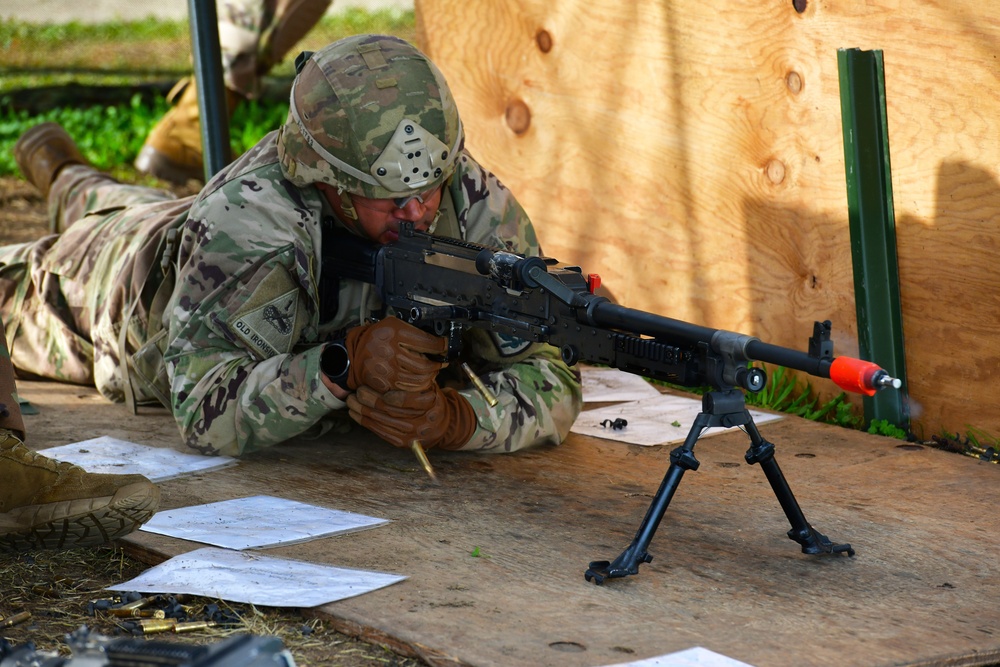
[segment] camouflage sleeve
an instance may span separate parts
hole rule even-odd
[[[307,202],[291,208],[280,194],[268,193],[269,181],[248,178],[195,205],[183,230],[176,286],[165,316],[170,336],[164,358],[170,375],[172,410],[187,445],[205,454],[239,455],[286,440],[307,430],[334,409],[344,407],[320,381],[320,346],[297,348],[297,342],[308,339],[316,301],[307,288],[312,282],[309,231],[316,225]]]
[[[564,440],[582,407],[582,392],[578,373],[563,362],[558,351],[553,346],[528,343],[480,333],[472,343],[478,363],[469,362],[499,400],[493,407],[480,392],[473,388],[459,390],[473,406],[478,418],[478,425],[473,437],[462,449],[495,452],[510,452],[541,444],[558,444]],[[540,254],[539,244],[528,216],[509,190],[466,154],[460,161],[453,188],[460,228],[465,239],[531,256]]]
[[[493,407],[482,394],[474,388],[459,390],[473,407],[478,417],[477,429],[470,440],[462,449],[498,453],[509,452],[541,444],[558,444],[565,439],[582,406],[582,395],[579,374],[562,362],[557,348],[546,345],[535,345],[528,356],[499,370],[486,373],[483,379],[499,401]]]

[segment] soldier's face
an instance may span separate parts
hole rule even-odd
[[[357,215],[357,221],[345,214],[343,205],[335,187],[321,183],[316,184],[331,205],[340,220],[356,232],[380,244],[390,243],[397,239],[401,220],[413,222],[417,231],[427,231],[437,214],[441,202],[442,190],[440,186],[418,197],[408,198],[405,202],[391,199],[374,199],[348,194]]]

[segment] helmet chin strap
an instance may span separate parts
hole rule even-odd
[[[431,234],[435,233],[436,228],[441,216],[441,212],[440,207],[436,212],[433,219],[430,224],[428,228],[427,233]]]
[[[342,186],[338,186],[338,194],[340,198],[340,204],[344,217],[348,218],[354,221],[358,221],[358,214],[348,193]]]

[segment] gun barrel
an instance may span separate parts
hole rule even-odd
[[[605,300],[599,300],[587,311],[592,324],[630,331],[637,334],[650,336],[656,338],[668,338],[679,343],[696,345],[700,342],[708,342],[718,330],[647,312],[618,305]]]
[[[665,338],[692,345],[702,343],[709,344],[721,330],[715,329],[609,303],[603,302],[595,305],[590,311],[594,324],[627,330],[654,337]],[[745,339],[744,350],[747,360],[754,360],[799,370],[815,376],[829,378],[832,359],[811,356],[807,353],[762,342],[754,337],[735,334]]]
[[[871,396],[877,391],[886,388],[900,388],[901,382],[876,364],[848,357],[815,356],[808,353],[763,342],[753,337],[740,334],[717,336],[723,331],[621,306],[604,301],[595,301],[586,313],[592,324],[626,330],[657,338],[662,338],[691,345],[720,343],[734,345],[747,361],[757,361],[801,371],[817,377],[830,378],[842,389]]]
[[[830,358],[812,356],[805,352],[782,347],[756,340],[747,345],[748,356],[752,359],[763,362],[803,371],[817,377],[830,378],[830,368],[834,359]]]

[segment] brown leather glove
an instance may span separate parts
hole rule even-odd
[[[427,355],[433,355],[443,358],[447,353],[447,339],[430,334],[395,317],[388,317],[376,323],[355,327],[349,330],[344,343],[350,363],[346,380],[346,389],[355,390],[362,386],[370,387],[380,394],[393,390],[416,391],[425,390],[435,383],[438,372],[446,365],[443,361],[431,359]]]
[[[435,447],[452,450],[459,449],[469,441],[475,431],[477,423],[475,413],[470,403],[454,389],[440,387],[435,383],[431,388],[418,392],[394,391],[380,393],[367,386],[360,386],[356,392],[347,398],[350,417],[388,442],[398,447],[409,447],[413,440],[419,440],[426,450]]]

